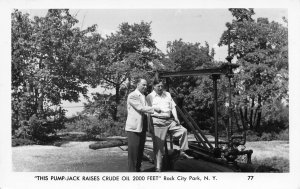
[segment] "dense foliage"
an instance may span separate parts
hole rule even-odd
[[[92,52],[93,57],[92,61],[95,69],[94,72],[95,75],[93,85],[95,86],[99,85],[110,90],[114,89],[115,94],[114,95],[109,102],[113,111],[111,114],[113,120],[117,120],[118,108],[119,103],[127,96],[132,87],[132,85],[137,77],[142,76],[149,79],[153,74],[153,70],[151,66],[152,62],[159,58],[158,50],[155,45],[156,42],[151,38],[151,32],[150,23],[142,22],[138,24],[121,23],[117,31],[108,35],[104,41],[97,44],[99,47]]]
[[[206,77],[177,77],[175,78],[171,78],[171,87],[175,90],[170,90],[172,92],[176,91],[177,95],[173,94],[174,97],[176,97],[178,105],[183,105],[195,120],[199,123],[201,128],[206,129],[210,129],[212,124],[213,108],[212,82],[210,78]],[[165,62],[166,67],[165,69],[169,71],[173,71],[194,70],[217,66],[219,64],[213,61],[214,53],[214,49],[210,49],[210,48],[207,42],[203,47],[200,43],[188,43],[184,42],[180,39],[181,40],[176,40],[167,44],[167,54],[168,58]]]
[[[12,58],[11,62],[12,66],[11,72],[12,76],[12,131],[21,127],[26,127],[27,122],[29,121],[30,136],[36,139],[40,139],[36,135],[43,135],[55,132],[55,130],[63,127],[65,111],[61,108],[61,101],[65,100],[78,102],[80,94],[86,95],[87,91],[86,80],[88,73],[90,61],[84,56],[89,50],[89,40],[94,39],[95,26],[82,30],[74,26],[79,21],[69,14],[69,10],[49,10],[45,17],[35,17],[31,20],[28,14],[23,14],[16,9],[12,14],[12,32],[11,41],[12,50],[11,54]],[[43,131],[46,123],[47,129]],[[29,120],[37,120],[32,122]]]
[[[237,58],[237,62],[240,66],[235,78],[235,94],[234,103],[236,106],[236,110],[240,115],[244,129],[253,129],[257,131],[266,130],[269,124],[278,127],[278,122],[283,122],[280,129],[276,128],[270,129],[277,131],[288,127],[288,31],[286,27],[274,21],[269,22],[267,18],[258,18],[256,22],[252,17],[254,13],[253,9],[229,9],[234,18],[232,22],[225,24],[230,32],[225,31],[221,37],[219,45],[230,45],[231,49],[231,54]]]
[[[174,71],[192,70],[215,67],[227,62],[218,62],[214,60],[214,49],[210,48],[209,44],[191,43],[185,42],[181,39],[168,42],[166,55],[157,49],[155,40],[151,36],[151,23],[143,22],[131,24],[127,23],[121,23],[117,31],[103,38],[96,30],[95,24],[83,30],[77,27],[78,20],[66,10],[49,10],[46,16],[31,19],[29,15],[14,9],[12,15],[12,29],[11,33],[12,57],[12,132],[16,137],[33,139],[39,141],[45,140],[50,135],[55,135],[57,131],[67,126],[67,130],[83,131],[89,135],[107,136],[112,135],[124,135],[124,126],[127,112],[126,107],[126,96],[135,88],[134,83],[137,77],[142,76],[151,82],[157,70]],[[232,22],[226,24],[228,30],[224,31],[220,39],[219,45],[229,45],[231,50],[228,55],[235,57],[239,66],[233,79],[233,117],[234,125],[240,130],[253,130],[252,134],[260,131],[259,137],[265,139],[276,138],[275,134],[280,132],[284,139],[288,130],[288,28],[274,21],[270,22],[265,18],[253,19],[254,9],[229,9],[233,16]],[[193,77],[171,78],[172,92],[178,103],[184,107],[199,124],[202,129],[213,130],[213,109],[212,78],[206,77]],[[94,93],[92,99],[88,99],[83,112],[66,122],[65,111],[60,105],[63,100],[78,102],[80,95],[86,97],[88,86],[96,87],[101,86],[114,94],[106,94]],[[222,129],[228,122],[228,95],[227,90],[228,80],[223,76],[218,82],[219,125]]]

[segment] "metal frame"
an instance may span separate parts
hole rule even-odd
[[[232,121],[231,116],[232,118],[231,91],[231,79],[234,75],[233,70],[239,67],[235,64],[231,64],[232,57],[229,56],[226,58],[229,63],[223,64],[221,66],[207,69],[203,69],[187,71],[173,72],[157,72],[156,77],[159,78],[165,78],[167,90],[169,90],[170,81],[170,77],[198,76],[209,76],[213,80],[214,112],[214,118],[215,136],[214,147],[212,144],[206,137],[202,132],[197,124],[187,112],[184,107],[180,107],[176,106],[178,112],[191,130],[197,140],[193,142],[189,142],[189,146],[192,150],[195,155],[203,157],[210,159],[220,159],[222,155],[226,158],[227,164],[232,165],[237,165],[236,160],[239,155],[247,155],[247,163],[251,163],[251,154],[254,152],[251,150],[239,151],[237,148],[238,145],[244,145],[246,141],[246,134],[240,135],[233,135]],[[218,131],[218,113],[217,96],[218,98],[217,89],[217,81],[221,75],[225,75],[228,79],[229,84],[228,88],[229,98],[229,113],[228,111],[229,121],[227,131],[227,141],[219,141]],[[225,149],[221,149],[219,144],[227,144],[227,147]],[[177,92],[173,89],[172,91]]]

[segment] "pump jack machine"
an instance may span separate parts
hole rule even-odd
[[[213,142],[209,141],[203,133],[198,125],[188,113],[186,109],[183,107],[176,106],[177,111],[194,135],[196,140],[197,141],[189,141],[189,147],[195,157],[199,157],[217,163],[230,166],[236,171],[240,170],[237,164],[236,159],[241,155],[247,155],[247,164],[251,164],[251,156],[253,152],[252,150],[239,150],[238,147],[240,145],[245,145],[246,141],[246,134],[244,131],[243,135],[234,135],[233,132],[232,122],[231,87],[231,79],[234,75],[233,70],[239,66],[235,64],[227,63],[218,67],[206,69],[193,70],[189,71],[173,72],[163,72],[157,73],[156,78],[166,78],[166,87],[169,91],[170,77],[198,76],[208,75],[213,81],[214,107],[214,131],[215,139]],[[218,135],[219,131],[218,124],[217,85],[217,81],[221,75],[225,75],[228,79],[229,86],[228,87],[228,92],[229,96],[228,98],[229,110],[228,112],[229,122],[227,126],[227,141],[220,141]],[[231,63],[231,57],[225,58]],[[221,144],[225,145],[225,148],[220,148]],[[171,88],[174,93],[176,93],[175,89]]]

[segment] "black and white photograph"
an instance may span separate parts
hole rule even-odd
[[[259,6],[254,3],[239,4],[235,1],[219,6],[217,0],[208,7],[200,3],[176,4],[172,5],[155,3],[157,7],[132,1],[106,6],[99,1],[95,6],[76,1],[76,6],[65,3],[61,6],[49,3],[36,6],[33,1],[20,1],[20,5],[3,1],[7,7],[1,14],[5,15],[5,23],[9,23],[1,37],[1,48],[5,58],[2,63],[6,65],[1,72],[1,92],[3,123],[1,127],[0,188],[22,188],[25,184],[32,188],[47,187],[112,187],[152,188],[157,187],[231,187],[299,188],[299,145],[297,113],[298,105],[297,95],[299,48],[299,14],[296,10],[300,2],[291,0],[281,5],[279,0],[273,5],[269,0]]]

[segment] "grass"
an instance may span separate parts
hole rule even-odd
[[[289,142],[287,141],[257,141],[255,142],[248,142],[246,143],[247,149],[252,149],[253,151],[252,159],[252,163],[257,166],[256,172],[289,172]]]
[[[268,133],[264,132],[263,133],[259,133],[252,131],[247,131],[247,141],[264,141],[281,140],[288,141],[289,139],[289,129],[285,129],[287,130],[282,130],[282,131],[278,133],[272,132]]]
[[[260,159],[255,158],[252,160],[253,164],[258,165],[255,171],[256,172],[279,172],[284,173],[289,172],[289,160],[285,158],[281,157],[274,157],[270,158]]]
[[[58,134],[53,136],[49,136],[48,140],[46,141],[34,141],[29,139],[17,138],[12,138],[12,147],[18,146],[35,145],[33,144],[44,145],[48,145],[61,146],[61,145],[70,141],[98,141],[105,140],[96,136],[88,135],[86,133],[80,132],[70,132],[68,133],[58,133]]]

